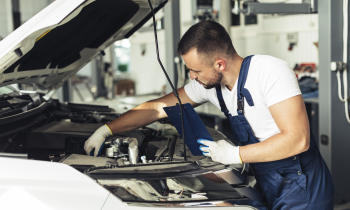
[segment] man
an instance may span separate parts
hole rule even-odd
[[[222,110],[230,122],[235,139],[241,142],[241,147],[234,146],[223,140],[212,142],[204,140],[199,140],[204,155],[210,156],[213,160],[225,164],[251,163],[259,188],[265,195],[269,209],[333,209],[334,195],[334,189],[332,177],[320,154],[313,137],[310,138],[309,126],[305,107],[295,75],[286,62],[270,56],[260,55],[250,56],[243,58],[237,54],[227,33],[221,25],[212,21],[203,21],[193,26],[185,33],[178,45],[178,52],[183,58],[190,71],[191,82],[178,90],[182,103],[190,103],[194,107],[209,101]],[[85,149],[88,154],[95,147],[95,155],[106,137],[112,134],[132,130],[151,123],[166,116],[163,107],[176,105],[177,100],[171,93],[161,98],[147,102],[131,110],[115,120],[100,128],[85,142]]]

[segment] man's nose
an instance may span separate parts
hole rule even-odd
[[[190,71],[190,79],[192,80],[197,78],[196,74],[192,71]]]

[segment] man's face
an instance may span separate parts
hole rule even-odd
[[[220,85],[223,77],[223,74],[219,71],[214,69],[214,67],[209,67],[207,66],[205,61],[197,54],[197,50],[195,49],[191,49],[187,54],[183,55],[183,58],[186,64],[186,65],[190,70],[190,77],[191,79],[195,79],[199,84],[203,85],[204,88],[209,89],[213,88]]]

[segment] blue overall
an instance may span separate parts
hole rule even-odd
[[[269,209],[275,210],[294,209],[306,209],[329,210],[334,208],[334,184],[330,173],[319,151],[314,138],[311,133],[310,142],[310,146],[307,151],[295,156],[276,161],[250,164],[253,170],[258,186],[265,196]],[[245,98],[249,106],[254,106],[253,100],[248,90],[244,88],[252,56],[245,58],[241,66],[238,82],[237,91],[237,110],[238,116],[232,116],[225,105],[220,86],[216,88],[218,100],[220,104],[221,110],[229,120],[231,124],[231,128],[235,139],[241,142],[241,146],[258,143],[260,141],[255,137],[249,124],[244,115],[244,100]]]

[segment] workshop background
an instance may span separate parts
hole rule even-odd
[[[346,116],[347,105],[340,101],[338,92],[344,93],[341,66],[334,62],[344,62],[348,67],[348,29],[347,25],[348,13],[344,15],[343,0],[260,0],[259,3],[280,3],[297,4],[301,6],[281,11],[273,7],[268,11],[262,10],[260,14],[258,7],[250,13],[239,11],[244,9],[243,1],[230,0],[174,0],[166,5],[164,9],[156,14],[160,57],[176,87],[181,87],[189,81],[188,74],[182,60],[176,54],[176,46],[181,37],[190,26],[201,20],[212,19],[221,23],[229,32],[238,54],[243,57],[256,54],[266,54],[285,60],[296,73],[305,101],[312,130],[319,144],[320,150],[333,176],[336,189],[336,202],[339,210],[350,208],[346,202],[350,202],[350,166],[348,162],[350,158],[350,125]],[[151,19],[137,32],[128,39],[116,42],[84,67],[60,89],[56,93],[54,97],[64,101],[68,101],[80,103],[91,102],[97,104],[105,104],[123,112],[132,108],[145,101],[153,99],[170,92],[170,88],[156,58],[156,51],[154,40],[153,24]],[[54,0],[0,0],[0,41],[18,27],[51,3]],[[206,104],[196,109],[205,124],[223,132],[228,137],[232,136],[227,121],[220,111],[210,104]],[[307,12],[303,10],[305,5],[312,6]],[[21,85],[21,89],[32,89],[28,86]],[[340,80],[336,74],[338,70],[340,74]]]

